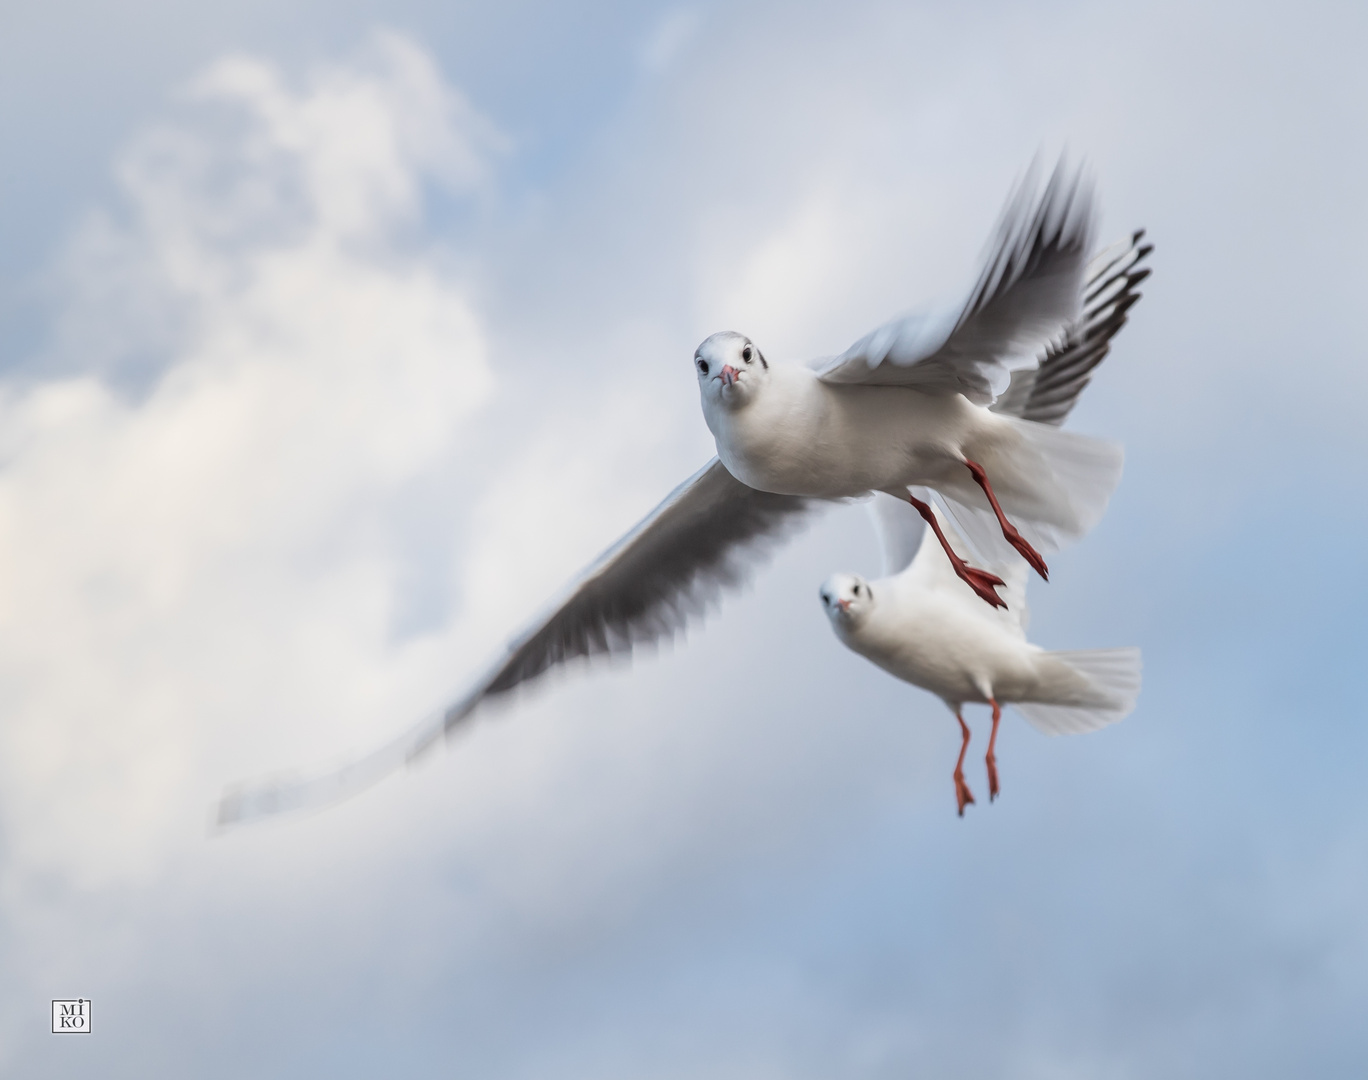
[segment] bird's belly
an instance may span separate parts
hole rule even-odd
[[[935,603],[918,612],[900,628],[885,627],[869,634],[865,642],[850,641],[851,646],[889,673],[952,702],[987,702],[990,695],[1001,701],[1017,700],[1034,677],[1027,658],[1021,654],[1021,644],[982,624],[939,616]]]
[[[844,461],[827,452],[818,444],[809,443],[786,451],[782,446],[724,446],[719,441],[719,456],[732,475],[751,487],[780,494],[828,498],[840,498],[858,495],[879,488],[885,471],[869,464]]]
[[[880,667],[899,678],[950,701],[979,701],[984,697],[976,684],[975,676],[976,672],[951,650],[926,641],[917,647],[897,647],[881,650],[870,658]]]
[[[733,476],[750,486],[775,493],[835,498],[912,484],[933,484],[958,462],[953,440],[942,437],[935,406],[940,403],[911,392],[882,389],[858,399],[835,398],[819,410],[781,414],[759,410],[737,417],[716,433],[719,456]]]

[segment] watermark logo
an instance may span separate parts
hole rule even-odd
[[[52,1033],[90,1033],[91,1003],[88,999],[79,998],[74,1000],[52,1000]]]

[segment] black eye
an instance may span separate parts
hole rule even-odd
[[[741,354],[744,362],[749,363],[752,361],[752,347],[748,344],[743,349]]]
[[[698,369],[702,374],[707,375],[709,371],[709,366],[706,361],[700,359],[697,362]]]

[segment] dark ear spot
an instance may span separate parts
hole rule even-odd
[[[755,354],[759,359],[764,369],[767,371],[768,365],[763,355],[757,347],[755,350]]]

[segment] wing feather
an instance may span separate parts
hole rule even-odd
[[[476,713],[482,704],[572,660],[607,654],[630,654],[637,646],[670,638],[717,600],[721,593],[742,583],[753,566],[824,504],[819,500],[761,492],[737,481],[715,457],[581,574],[553,604],[524,631],[467,694],[441,714],[419,724],[364,757],[315,778],[279,775],[239,784],[226,790],[216,809],[219,828],[283,812],[322,806],[351,796],[415,758]]]
[[[1090,265],[1085,289],[1083,314],[1068,329],[1062,339],[1047,348],[1037,367],[1013,371],[1009,387],[990,408],[1002,413],[1056,426],[1063,424],[1097,367],[1108,354],[1113,338],[1127,322],[1129,310],[1142,298],[1138,287],[1152,272],[1141,264],[1154,248],[1144,241],[1144,229],[1097,255]]]
[[[977,282],[964,306],[955,312],[910,315],[881,326],[819,369],[819,377],[828,382],[912,387],[931,393],[962,393],[977,404],[989,404],[1007,381],[1010,361],[1031,356],[1059,335],[1079,312],[1084,267],[1094,220],[1094,201],[1091,185],[1060,161],[1039,197],[1033,171],[1020,185],[1006,207]]]

